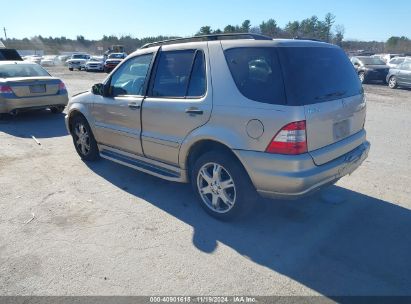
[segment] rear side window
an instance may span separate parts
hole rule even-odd
[[[180,50],[176,51],[165,51],[160,54],[160,56],[156,72],[151,96],[156,97],[186,98],[204,96],[206,89],[206,80],[204,54],[202,51],[196,50]]]
[[[353,66],[343,50],[339,48],[323,47],[279,47],[278,52],[282,67],[287,96],[287,100],[290,105],[302,105],[318,103],[360,94],[363,92],[361,84]]]
[[[286,99],[282,74],[277,53],[274,48],[234,48],[225,51],[225,55],[230,71],[239,91],[247,98],[255,101],[264,103],[282,105],[286,104]]]

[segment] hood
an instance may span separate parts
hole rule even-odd
[[[88,60],[84,59],[78,58],[80,59],[70,59],[66,61],[69,62],[74,62],[72,61],[79,62],[85,62]]]

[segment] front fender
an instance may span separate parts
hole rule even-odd
[[[75,113],[79,113],[83,115],[89,123],[90,127],[94,134],[94,121],[91,114],[91,110],[92,108],[94,95],[89,92],[86,92],[81,94],[74,97],[69,103],[66,117],[65,122],[66,120],[66,127],[69,133],[70,133],[70,129],[69,124],[70,120]]]

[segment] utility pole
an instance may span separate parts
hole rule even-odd
[[[7,40],[7,34],[5,26],[3,29],[4,31],[5,40]]]

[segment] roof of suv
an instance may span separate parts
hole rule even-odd
[[[282,47],[327,47],[338,48],[338,46],[317,40],[296,38],[297,39],[273,39],[269,37],[257,34],[237,33],[239,34],[224,34],[212,35],[198,36],[187,38],[181,38],[156,42],[147,44],[138,49],[136,52],[140,50],[149,49],[153,47],[164,46],[175,46],[183,44],[188,44],[194,47],[197,45],[200,46],[209,43],[220,43],[227,47],[265,47],[269,46]]]

